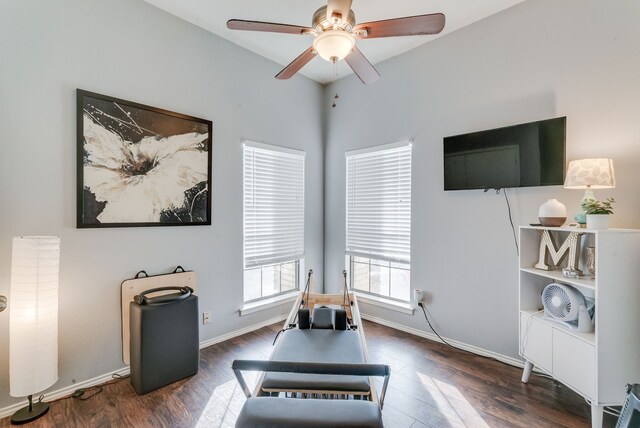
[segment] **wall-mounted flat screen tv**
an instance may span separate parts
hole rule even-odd
[[[562,185],[564,181],[565,167],[566,117],[560,117],[551,119],[494,129],[459,135],[444,138],[444,190],[485,189]]]

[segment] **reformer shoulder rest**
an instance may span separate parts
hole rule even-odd
[[[337,309],[325,307],[315,307],[311,316],[309,309],[303,308],[298,310],[298,329],[322,329],[343,330],[347,330],[347,314],[345,309]]]

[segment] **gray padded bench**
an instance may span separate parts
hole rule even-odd
[[[341,427],[382,428],[383,424],[381,412],[390,374],[389,366],[378,364],[354,364],[243,360],[235,360],[231,366],[247,399],[236,422],[236,428],[282,428]],[[305,399],[270,397],[252,397],[247,385],[241,373],[242,370],[276,373],[295,373],[299,375],[310,374],[328,376],[383,376],[384,380],[378,401],[317,399]]]
[[[304,330],[292,329],[284,332],[277,349],[271,359],[280,361],[346,363],[365,363],[364,353],[358,332],[349,330],[309,329]],[[368,395],[371,388],[368,377],[356,376],[342,376],[292,373],[266,373],[262,385],[263,391],[331,391],[361,395]]]
[[[265,397],[252,397],[247,400],[236,422],[236,428],[290,428],[311,427],[378,428],[383,427],[381,411],[376,403],[368,401],[341,400],[304,399]]]

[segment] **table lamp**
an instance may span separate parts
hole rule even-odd
[[[34,420],[48,412],[50,406],[40,400],[34,404],[32,396],[52,386],[58,379],[58,283],[60,238],[40,236],[36,237],[13,237],[10,297],[10,339],[9,354],[10,376],[10,395],[14,397],[28,397],[28,405],[17,411],[11,418],[12,424],[23,424]]]
[[[564,188],[571,189],[586,189],[580,204],[589,199],[595,200],[593,189],[614,188],[616,183],[613,163],[613,159],[601,158],[594,159],[584,159],[571,161],[568,167],[564,184]],[[586,224],[586,215],[582,207],[580,212],[574,216],[575,220],[581,224]]]

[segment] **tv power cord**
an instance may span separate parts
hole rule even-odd
[[[422,308],[423,313],[428,325],[435,335],[445,344],[453,348],[458,349],[452,345],[447,342],[446,340],[441,337],[431,324],[426,312],[424,305],[422,301],[418,301],[418,306]]]
[[[503,193],[507,207],[509,220],[513,234],[514,242],[516,248],[516,252],[519,257],[519,247],[518,243],[517,234],[514,226],[510,204],[507,193],[506,188],[494,188],[496,194],[499,195],[502,190],[502,194]],[[485,193],[492,189],[487,188],[483,190]]]

